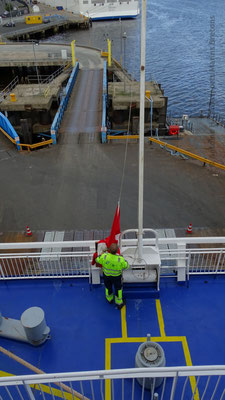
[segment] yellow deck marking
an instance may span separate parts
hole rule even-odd
[[[156,308],[157,312],[158,320],[160,331],[161,336],[164,337],[166,336],[165,331],[163,316],[162,311],[161,304],[159,299],[156,299]]]
[[[127,338],[127,329],[126,314],[126,306],[124,306],[121,310],[121,320],[122,334],[122,338],[125,338],[123,339]]]
[[[5,377],[12,376],[14,375],[3,371],[0,371],[0,377]]]
[[[185,357],[187,367],[188,366],[192,366],[192,362],[190,353],[186,337],[183,337],[182,343]],[[195,377],[189,377],[192,390],[192,394],[193,392],[194,394],[196,385],[196,381]],[[195,395],[194,396],[194,400],[199,400],[199,393],[197,388]]]
[[[64,391],[62,395],[62,393],[61,390],[57,389],[56,389],[52,387],[52,392],[56,397],[68,400],[73,400],[73,395]],[[43,392],[47,394],[51,394],[51,390],[50,390],[49,386],[42,384],[40,386]],[[13,376],[15,375],[2,371],[0,371],[0,377],[6,377]],[[30,385],[31,388],[36,388],[34,389],[39,391],[41,390],[37,384],[35,385]],[[75,396],[74,396],[75,400],[80,400]]]
[[[111,368],[111,339],[107,339],[106,337],[105,342],[105,368],[106,370],[110,370]],[[107,379],[109,380],[105,380],[105,400],[110,400],[111,398],[111,380]]]
[[[121,323],[122,337],[118,338],[105,338],[105,369],[111,369],[111,345],[121,343],[142,343],[146,341],[148,337],[128,337],[127,334],[126,311],[126,307],[121,308]],[[160,300],[156,298],[156,307],[159,326],[160,332],[161,337],[151,337],[151,342],[178,342],[182,343],[186,364],[188,366],[192,366],[192,363],[190,353],[188,346],[187,340],[185,336],[166,336],[165,332],[165,328],[162,310]],[[194,395],[194,400],[199,400],[198,388],[195,393],[196,382],[196,378],[194,376],[189,378],[192,391]],[[111,400],[111,380],[106,380],[105,385],[105,400]]]

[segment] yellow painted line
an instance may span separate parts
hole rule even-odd
[[[124,306],[121,310],[121,320],[122,334],[122,338],[125,338],[123,339],[127,338],[127,329],[126,314],[126,306]]]
[[[105,368],[106,370],[110,370],[111,368],[111,339],[107,339],[106,337],[105,342]],[[111,380],[105,380],[105,400],[111,400]]]
[[[12,376],[14,375],[3,371],[0,371],[0,377],[5,377]]]
[[[186,337],[183,337],[182,341],[183,349],[185,357],[187,367],[188,366],[192,366],[192,362],[190,353]],[[196,380],[194,376],[193,376],[189,378],[192,390],[192,394],[193,393],[195,392],[194,396],[194,400],[199,400],[199,395],[198,388],[195,393],[196,381]]]
[[[225,170],[225,165],[218,163],[197,155],[188,151],[182,149],[174,146],[167,143],[151,137],[149,137],[149,141],[151,141],[163,146],[172,150],[178,151],[180,153],[188,156],[202,162],[219,168]]]
[[[156,307],[158,319],[160,331],[161,336],[164,337],[166,336],[165,332],[165,328],[164,323],[162,311],[161,304],[159,299],[156,299]]]
[[[105,369],[111,369],[111,344],[125,343],[142,343],[146,341],[148,337],[125,337],[127,338],[121,337],[123,338],[105,338]],[[188,345],[187,340],[185,336],[162,336],[158,337],[151,337],[151,342],[178,342],[182,343],[186,364],[188,366],[192,366],[192,362]],[[111,400],[111,381],[107,380],[105,384],[105,400]],[[192,391],[194,393],[196,385],[196,379],[194,376],[189,378]],[[197,389],[194,395],[194,400],[199,400],[199,394]]]
[[[68,400],[73,400],[73,398],[72,394],[68,393],[64,391],[63,390],[63,394],[61,390],[60,390],[52,387],[52,392],[56,397],[61,398]],[[47,394],[51,394],[51,390],[50,390],[49,386],[41,384],[40,386],[43,392]],[[0,371],[0,377],[6,377],[13,376],[15,375],[2,371]],[[39,391],[41,390],[37,384],[35,385],[30,385],[31,388],[36,388],[34,389]],[[75,398],[76,400],[80,400],[76,397]]]
[[[125,343],[142,343],[147,341],[147,337],[129,337],[125,338],[110,338],[104,339],[108,341],[109,341],[110,344]],[[151,341],[156,342],[182,342],[184,337],[182,336],[163,336],[165,337],[159,336],[161,337],[151,337]]]
[[[68,400],[73,400],[73,398],[72,394],[68,393],[64,391],[62,392],[61,390],[57,389],[56,389],[52,387],[52,393],[51,391],[49,387],[50,386],[44,385],[40,385],[41,388],[44,393],[49,394],[53,393],[56,397]],[[30,385],[30,387],[35,389],[36,390],[40,391],[40,389],[38,385],[37,384],[35,385]],[[76,400],[80,400],[76,397],[75,398]]]

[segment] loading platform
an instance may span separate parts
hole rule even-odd
[[[71,63],[71,46],[65,45],[47,46],[42,44],[34,50],[34,45],[26,44],[19,47],[15,45],[0,47],[1,56],[0,67],[5,68],[8,62],[12,67],[15,63],[19,75],[24,62],[28,68],[35,68],[36,75],[15,77],[7,87],[0,92],[1,110],[9,114],[9,119],[18,126],[18,131],[22,138],[22,143],[18,149],[24,148],[33,149],[32,136],[35,124],[30,127],[27,120],[27,132],[22,128],[23,118],[28,118],[39,123],[39,132],[47,130],[47,138],[41,134],[42,142],[38,143],[35,137],[35,147],[51,143],[57,144],[60,124],[64,142],[73,134],[76,143],[86,142],[88,136],[88,142],[100,141],[103,107],[102,103],[103,93],[103,70],[104,62],[101,58],[100,51],[83,48],[76,48],[76,54],[81,61],[75,64],[75,58]],[[59,66],[50,76],[40,75],[38,68],[51,68],[55,65]],[[13,129],[9,120],[8,123],[9,129],[3,129],[3,133],[15,144],[14,138],[11,134]],[[59,107],[52,122],[52,115],[58,103]],[[19,60],[14,58],[20,48]],[[65,112],[66,111],[65,123],[61,124]],[[29,140],[24,140],[25,133]],[[13,50],[17,51],[11,57]],[[30,55],[30,61],[25,61]],[[66,86],[63,82],[67,80]],[[69,108],[66,110],[69,101]],[[68,138],[64,139],[67,133]],[[2,118],[8,119],[3,115]]]
[[[163,347],[166,357],[166,367],[217,364],[223,365],[225,356],[223,335],[217,334],[225,330],[225,319],[223,309],[225,299],[224,288],[224,277],[219,277],[215,280],[212,276],[202,279],[192,278],[188,287],[166,282],[161,284],[160,299],[128,299],[126,307],[119,311],[112,305],[106,304],[104,297],[104,290],[102,286],[91,290],[87,281],[79,280],[58,280],[54,279],[36,282],[28,281],[0,283],[0,295],[1,311],[10,318],[18,318],[26,308],[37,305],[43,308],[52,334],[51,339],[38,348],[34,348],[27,344],[16,342],[1,338],[0,345],[47,373],[133,368],[135,364],[135,355],[140,344],[146,341],[146,335],[150,332],[152,342],[156,341]],[[1,377],[12,375],[26,375],[31,373],[26,367],[0,353]],[[105,385],[103,399],[111,400],[117,392],[117,398],[121,398],[121,383],[114,386],[114,394],[110,384]],[[197,378],[193,377],[187,382],[186,393],[188,399],[192,397]],[[126,399],[131,398],[132,384],[129,380],[125,384]],[[83,384],[85,395],[89,398],[93,397],[89,382]],[[142,392],[141,387],[136,381],[135,386],[135,398],[140,398]],[[42,399],[40,389],[37,385],[32,390],[34,396]],[[63,398],[62,392],[57,388],[53,388],[55,399]],[[216,376],[210,382],[208,390],[212,394],[216,381]],[[43,390],[47,399],[53,398],[49,393],[48,387],[44,386]],[[181,390],[178,385],[176,398],[181,398]],[[80,391],[80,384],[73,383],[73,388]],[[94,386],[94,391],[97,396],[98,390],[97,382]],[[0,395],[4,397],[5,390],[1,386]],[[18,394],[11,390],[14,395],[13,399],[19,399]],[[144,399],[149,398],[149,392],[146,391]],[[203,393],[201,384],[198,390]],[[169,398],[167,393],[162,399]],[[162,394],[162,387],[157,392]],[[65,391],[63,396],[69,396]],[[218,393],[222,394],[222,388]]]
[[[191,398],[199,400],[206,391],[208,400],[217,392],[217,399],[222,399],[225,392],[224,341],[220,332],[225,329],[224,303],[225,261],[224,237],[185,237],[177,238],[174,231],[166,229],[160,231],[158,240],[161,262],[160,297],[156,299],[151,296],[145,296],[145,287],[134,294],[132,298],[128,296],[126,304],[120,311],[114,304],[108,304],[105,299],[103,282],[96,286],[91,280],[90,265],[95,243],[90,237],[85,241],[63,241],[66,235],[62,232],[46,232],[44,242],[32,242],[30,237],[27,243],[0,243],[0,263],[1,267],[0,292],[1,313],[5,317],[18,319],[25,310],[31,307],[40,307],[44,310],[46,321],[51,331],[51,337],[42,345],[38,347],[0,337],[0,396],[4,396],[5,390],[11,400],[29,399],[53,400],[59,398],[74,400],[73,394],[61,386],[61,391],[52,382],[72,383],[68,386],[80,394],[78,398],[126,399],[131,398],[146,400],[155,394],[162,400]],[[162,374],[163,384],[151,393],[143,389],[135,378],[139,372],[143,375],[143,369],[134,369],[136,352],[140,344],[146,342],[149,333],[152,343],[157,342],[164,350],[166,361],[164,369],[145,369],[145,373]],[[129,235],[122,242],[122,249],[131,246],[135,246],[136,240]],[[30,375],[30,366],[51,375],[37,376]],[[13,380],[16,375],[19,392],[12,382],[6,390],[7,380]],[[144,246],[153,244],[156,239],[144,238]],[[19,357],[20,362],[6,355],[8,351]],[[183,281],[179,272],[184,270]],[[28,397],[23,394],[26,387]],[[103,231],[97,234],[102,237]],[[51,381],[51,386],[45,385]]]
[[[102,81],[103,77],[102,70],[98,69],[84,70],[79,71],[77,80],[73,89],[67,108],[63,117],[63,120],[59,130],[60,143],[67,144],[71,143],[71,141],[75,143],[87,143],[100,142],[100,137],[102,113]]]

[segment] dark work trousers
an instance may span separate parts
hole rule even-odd
[[[115,289],[115,296],[119,297],[118,292],[118,291],[122,289],[122,275],[114,277],[115,276],[107,276],[103,273],[104,284],[106,289],[108,289],[108,291],[109,295],[113,293],[113,285]]]

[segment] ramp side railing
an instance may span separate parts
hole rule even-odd
[[[38,75],[29,75],[27,76],[29,85],[30,84],[35,84],[39,82],[39,83],[43,84],[47,84],[51,83],[54,79],[60,75],[65,71],[68,71],[69,73],[69,70],[72,66],[71,62],[68,62],[67,65],[63,65],[61,66],[55,71],[52,74],[48,75],[39,75],[39,77],[36,76]]]
[[[104,61],[103,78],[103,86],[102,105],[102,120],[101,133],[101,137],[102,143],[107,143],[107,132],[106,119],[107,101],[107,63],[108,62]]]
[[[181,400],[190,399],[194,400],[205,399],[215,399],[220,400],[224,399],[225,391],[225,365],[209,366],[203,366],[144,368],[118,369],[110,370],[90,371],[33,375],[24,375],[4,377],[0,378],[0,398],[14,400],[35,400],[34,394],[41,400],[55,400],[59,398],[68,399],[94,399],[109,400],[113,399],[122,400],[129,399],[134,400],[141,400],[145,399],[156,400]],[[143,386],[147,383],[151,389],[147,390]],[[137,379],[144,384],[140,385]],[[161,385],[158,385],[160,379]],[[67,387],[65,390],[65,382]]]
[[[65,89],[65,93],[62,98],[60,105],[52,123],[51,128],[51,137],[53,140],[53,144],[56,144],[57,142],[58,131],[65,111],[73,88],[75,83],[76,79],[79,69],[79,64],[77,61],[73,69]]]
[[[21,150],[20,141],[20,139],[17,133],[6,116],[0,112],[0,130],[12,143],[16,144],[18,150]]]
[[[0,243],[0,280],[38,278],[86,277],[90,279],[90,275],[93,274],[90,261],[95,250],[95,240],[88,241],[41,242],[21,243]],[[160,271],[161,279],[165,277],[170,277],[175,278],[179,281],[188,281],[191,275],[220,275],[225,274],[225,237],[188,237],[178,238],[159,238],[158,241],[161,264]],[[122,248],[137,246],[137,239],[122,239]],[[143,242],[145,246],[154,245],[156,240],[149,238],[144,238]]]
[[[12,91],[17,85],[19,83],[19,79],[17,75],[0,93],[0,102],[2,102]]]

